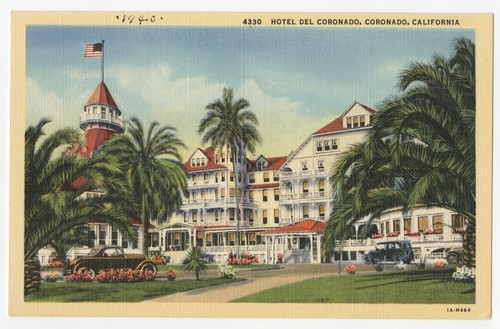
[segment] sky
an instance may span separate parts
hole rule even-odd
[[[64,127],[78,128],[84,105],[101,78],[99,58],[83,58],[85,45],[105,40],[104,54],[105,81],[126,120],[136,115],[146,127],[153,121],[174,126],[187,148],[181,152],[185,161],[199,147],[204,147],[196,130],[199,122],[206,113],[205,105],[221,97],[224,86],[234,88],[236,98],[246,98],[260,121],[259,127],[263,140],[255,155],[278,156],[286,155],[296,148],[312,133],[340,115],[355,101],[374,108],[379,108],[383,100],[400,92],[397,86],[399,73],[408,63],[417,61],[429,63],[435,54],[451,57],[453,39],[462,36],[474,40],[474,31],[464,29],[311,28],[255,27],[169,27],[29,26],[27,32],[27,125],[35,124],[43,115],[54,120],[47,127],[48,132]]]

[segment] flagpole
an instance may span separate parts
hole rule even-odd
[[[101,54],[102,52],[101,59],[101,79],[104,83],[104,40],[102,40],[102,45]]]

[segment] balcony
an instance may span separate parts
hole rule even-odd
[[[112,116],[109,114],[93,113],[88,114],[82,114],[80,117],[80,128],[85,130],[86,129],[94,126],[95,123],[98,126],[104,125],[105,126],[111,127],[117,130],[118,132],[123,133],[125,129],[124,121],[120,117]]]
[[[304,177],[329,176],[333,173],[332,172],[323,168],[324,169],[310,170],[306,170],[290,172],[281,172],[280,174],[280,178],[283,179],[295,177]]]

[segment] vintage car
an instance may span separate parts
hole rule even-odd
[[[87,271],[92,277],[101,270],[116,269],[129,269],[147,271],[147,270],[152,271],[155,276],[158,268],[156,266],[145,254],[132,254],[126,255],[121,247],[110,245],[105,245],[103,246],[98,246],[93,248],[87,256],[81,256],[74,259],[70,262],[68,267],[67,272],[72,273],[79,273]]]
[[[375,248],[375,250],[372,250],[363,256],[363,262],[366,264],[375,264],[388,261],[392,261],[396,263],[402,263],[408,264],[412,262],[414,258],[414,254],[412,250],[411,242],[407,240],[401,240],[399,241],[391,241],[378,243]]]

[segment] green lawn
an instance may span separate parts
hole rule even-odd
[[[88,283],[69,283],[65,282],[49,283],[42,284],[39,291],[32,293],[25,297],[25,302],[137,302],[179,292],[238,281],[238,279],[229,280],[225,279],[209,279],[199,281],[189,280],[161,281],[159,280],[147,282],[129,283],[100,283],[96,282]]]
[[[469,283],[454,282],[451,278],[453,270],[447,269],[445,270],[427,270],[400,272],[385,272],[374,274],[360,274],[335,276],[324,278],[312,279],[260,292],[235,300],[235,302],[278,303],[366,303],[370,304],[383,303],[408,304],[437,304],[441,303],[448,304],[470,304],[475,302],[475,284]]]

